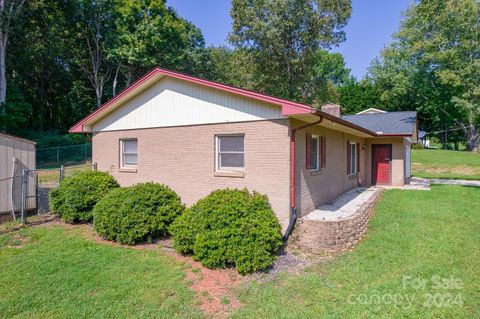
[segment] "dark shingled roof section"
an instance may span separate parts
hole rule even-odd
[[[343,119],[357,125],[365,128],[374,132],[381,132],[384,134],[413,134],[416,125],[417,111],[406,111],[404,112],[398,112],[376,113],[367,114],[347,115],[341,117]]]

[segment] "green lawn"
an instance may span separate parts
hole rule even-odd
[[[311,268],[299,275],[284,274],[272,279],[247,282],[234,290],[242,304],[230,315],[235,318],[480,318],[480,188],[434,185],[431,191],[388,190],[378,203],[366,237],[353,251]],[[189,290],[183,267],[159,250],[136,250],[97,242],[78,227],[32,227],[0,237],[0,317],[39,318],[72,318],[83,317],[110,318],[141,317],[170,318],[174,317],[191,318],[201,317],[197,297]],[[458,289],[433,289],[432,276],[455,279]],[[426,288],[414,289],[411,285],[425,280]],[[404,277],[408,279],[406,289],[401,285]],[[431,304],[428,293],[436,298]],[[397,305],[393,304],[391,297],[397,298]]]
[[[424,149],[420,150],[412,150],[412,175],[417,177],[436,178],[461,179],[473,179],[480,180],[480,154],[471,152],[461,151],[441,150]]]
[[[385,193],[378,205],[366,237],[353,251],[320,266],[315,266],[304,275],[285,275],[278,279],[267,283],[254,283],[243,287],[240,293],[240,300],[245,305],[233,315],[237,318],[480,318],[480,189],[456,186],[433,186],[432,191],[417,191],[391,190]],[[461,280],[463,289],[432,289],[431,279],[434,275]],[[463,305],[454,304],[428,307],[428,293],[439,293],[441,298],[448,298],[448,294],[455,296],[459,293]],[[427,281],[426,289],[412,289],[409,278],[406,290],[402,288],[403,276]],[[412,305],[398,303],[398,307],[390,303],[390,296],[413,299]],[[387,298],[376,304],[376,296]]]
[[[187,286],[184,277],[184,269],[169,258],[156,251],[116,247],[95,242],[91,239],[86,239],[79,229],[33,227],[8,235],[0,236],[0,317],[5,318],[195,318],[203,316],[194,300],[194,295]]]

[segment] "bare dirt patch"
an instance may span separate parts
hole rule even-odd
[[[139,250],[160,250],[182,264],[186,266],[186,279],[189,283],[190,287],[196,294],[201,304],[201,308],[209,317],[216,318],[226,318],[232,310],[239,306],[240,303],[234,292],[234,288],[238,286],[240,283],[248,281],[248,277],[243,277],[237,273],[235,269],[220,269],[214,270],[206,268],[188,256],[183,256],[177,253],[173,248],[171,239],[164,238],[156,240],[152,243],[146,243],[130,246],[124,245],[104,239],[95,233],[91,224],[68,224],[58,219],[56,219],[38,226],[45,227],[62,227],[69,230],[80,230],[85,237],[101,244]]]
[[[240,303],[234,292],[234,288],[240,284],[247,281],[247,277],[243,277],[237,273],[235,269],[220,269],[214,270],[203,267],[200,263],[195,261],[190,257],[174,254],[175,259],[188,265],[187,278],[191,283],[190,288],[195,292],[201,303],[201,308],[209,317],[220,318],[226,318],[232,310],[238,307]]]
[[[185,265],[186,279],[190,287],[195,293],[200,303],[200,307],[209,318],[224,318],[228,317],[230,313],[241,305],[235,291],[239,285],[252,281],[268,281],[273,279],[280,273],[284,273],[299,274],[307,267],[323,262],[331,258],[331,256],[312,256],[299,253],[290,249],[280,251],[274,264],[265,271],[245,276],[240,275],[234,268],[226,269],[209,269],[201,265],[201,263],[193,260],[191,256],[184,256],[179,254],[174,250],[171,239],[167,238],[159,239],[151,243],[145,243],[132,246],[128,246],[107,240],[96,234],[91,224],[77,224],[73,225],[64,222],[59,219],[55,219],[37,226],[38,227],[61,227],[67,230],[76,230],[81,232],[84,237],[101,244],[139,250],[157,250],[162,253],[172,257],[175,261]]]
[[[9,234],[7,240],[4,244],[3,247],[14,248],[21,248],[25,246],[28,242],[28,238],[19,232],[17,232],[15,233]]]

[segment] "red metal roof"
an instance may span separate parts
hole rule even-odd
[[[128,94],[140,89],[145,82],[156,76],[166,76],[217,89],[231,93],[247,97],[269,103],[278,105],[282,107],[282,114],[287,116],[294,114],[302,114],[314,112],[316,110],[307,105],[287,100],[274,97],[268,95],[223,84],[168,70],[157,67],[146,74],[96,110],[71,127],[69,131],[71,133],[77,133],[84,132],[84,124],[88,121],[93,119],[103,113],[115,104],[125,98]]]

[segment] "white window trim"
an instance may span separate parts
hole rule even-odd
[[[320,171],[321,167],[321,163],[320,161],[321,157],[320,150],[321,152],[320,145],[320,136],[318,135],[312,135],[311,138],[312,140],[315,139],[317,140],[316,146],[317,150],[317,157],[315,165],[316,163],[316,168],[311,168],[310,170],[311,172],[315,172]],[[310,164],[313,166],[313,163]],[[310,155],[311,157],[311,154]]]
[[[237,134],[219,134],[215,135],[215,172],[226,173],[243,173],[245,170],[245,134],[239,134],[241,133]],[[219,141],[221,137],[242,137],[244,140],[244,151],[242,152],[237,152],[233,151],[227,152],[223,152],[221,153],[238,154],[243,154],[243,167],[239,168],[235,167],[220,167],[220,161],[219,159],[221,152],[220,153]]]
[[[357,143],[355,142],[350,142],[350,157],[351,155],[350,162],[350,176],[352,176],[357,175],[358,171],[357,162],[358,151],[359,151],[357,148]],[[352,162],[352,145],[354,146],[355,150],[353,160]],[[353,161],[353,165],[352,167],[352,163]],[[351,169],[354,168],[354,170]]]
[[[123,169],[136,169],[138,166],[138,139],[134,138],[124,138],[120,139],[120,168]],[[137,144],[137,153],[125,153],[124,150],[124,142],[127,141],[135,141]],[[137,155],[137,164],[125,164],[124,159],[124,155],[131,155],[133,154]]]

